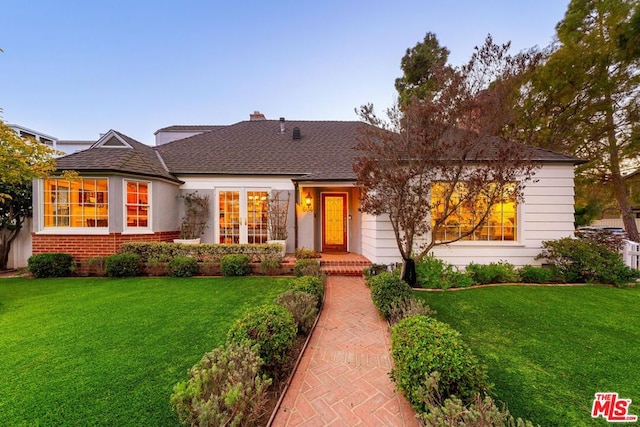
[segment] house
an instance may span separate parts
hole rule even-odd
[[[34,182],[33,254],[55,251],[69,252],[79,259],[112,254],[125,241],[170,241],[177,237],[183,206],[180,195],[194,191],[209,196],[211,216],[202,243],[262,243],[268,240],[266,200],[273,190],[290,193],[287,251],[292,253],[295,248],[310,248],[323,252],[350,252],[360,254],[377,264],[401,261],[389,219],[362,213],[359,208],[360,191],[356,186],[352,165],[358,153],[354,148],[363,123],[355,121],[311,121],[269,120],[256,111],[249,120],[226,126],[173,126],[156,131],[157,146],[148,146],[114,130],[107,132],[88,149],[58,159],[58,170],[77,170],[82,178],[70,182],[57,176]],[[541,242],[573,235],[573,182],[575,158],[543,150],[536,150],[533,160],[540,163],[533,182],[526,186],[523,203],[506,202],[497,208],[483,232],[464,240],[434,250],[435,255],[453,264],[463,266],[472,261],[480,263],[506,260],[516,265],[535,264],[534,257],[540,252]]]
[[[27,128],[21,125],[13,124],[9,124],[8,126],[13,129],[16,133],[22,137],[32,138],[62,153],[61,155],[69,154],[89,148],[96,141],[78,140],[61,140],[56,137],[45,134],[44,133]]]

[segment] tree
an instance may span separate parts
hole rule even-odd
[[[392,226],[399,251],[404,261],[403,280],[415,286],[415,261],[421,259],[436,245],[448,244],[472,235],[484,224],[496,204],[509,200],[520,200],[525,183],[531,178],[535,168],[530,159],[533,151],[510,139],[508,124],[512,121],[508,107],[517,90],[520,77],[530,66],[534,57],[525,53],[515,56],[508,55],[509,45],[496,46],[488,36],[484,45],[476,49],[470,61],[462,67],[453,68],[441,62],[434,64],[429,70],[429,78],[435,91],[428,98],[413,98],[410,102],[390,108],[386,118],[377,117],[371,105],[360,106],[359,113],[364,121],[372,126],[363,127],[357,148],[361,153],[354,165],[358,184],[363,191],[361,207],[364,212],[375,215],[388,215]],[[475,215],[465,219],[466,223],[460,234],[448,238],[441,233],[452,219],[459,220],[459,210],[471,207]]]
[[[557,43],[550,47],[547,62],[535,72],[526,90],[517,115],[523,128],[527,129],[531,142],[544,148],[550,148],[572,154],[589,162],[577,168],[576,186],[578,203],[584,205],[593,205],[603,198],[603,194],[612,194],[620,210],[626,231],[632,240],[640,240],[630,204],[629,189],[623,177],[624,171],[636,166],[640,144],[640,73],[637,43],[627,43],[638,38],[632,30],[638,26],[638,8],[633,12],[636,0],[572,0],[563,20],[557,26]]]
[[[32,179],[45,177],[55,169],[55,161],[52,156],[56,152],[50,148],[31,139],[23,139],[12,129],[0,120],[0,257],[0,270],[7,268],[8,258],[11,245],[22,228],[25,219],[31,216],[31,185]]]
[[[434,33],[428,32],[425,36],[423,42],[417,43],[412,49],[407,49],[405,55],[401,61],[401,68],[403,72],[403,76],[395,80],[395,87],[399,94],[401,104],[407,104],[414,98],[424,99],[437,91],[436,82],[432,75],[432,70],[446,66],[449,54],[449,50],[445,47],[441,47]]]

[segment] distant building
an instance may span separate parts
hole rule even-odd
[[[72,140],[60,140],[53,136],[45,134],[41,132],[30,129],[20,125],[12,124],[7,125],[17,132],[22,137],[29,137],[63,153],[60,156],[74,153],[88,148],[96,141]]]

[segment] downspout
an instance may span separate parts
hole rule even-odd
[[[297,182],[294,182],[294,192],[295,190],[294,199],[294,253],[298,246],[298,222],[297,207],[298,203],[297,202],[299,199],[299,187]]]

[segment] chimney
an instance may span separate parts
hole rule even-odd
[[[250,121],[257,121],[266,120],[266,118],[264,114],[257,110],[250,114]]]
[[[300,128],[298,127],[294,127],[293,130],[293,140],[300,140],[301,138]]]
[[[280,117],[280,133],[282,136],[285,132],[285,119],[284,117]]]

